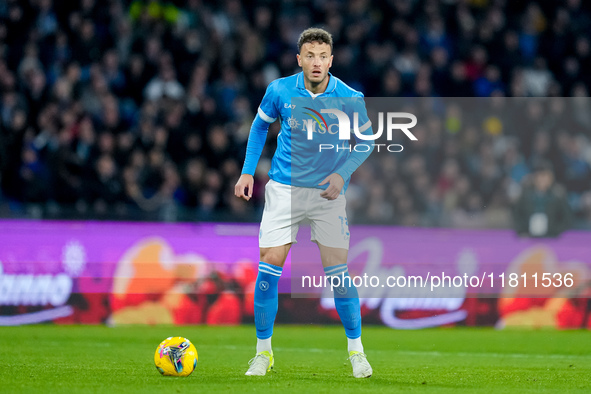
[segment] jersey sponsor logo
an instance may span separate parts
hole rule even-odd
[[[304,112],[305,115],[308,115],[312,117],[316,122],[321,130],[327,131],[329,128],[327,123],[323,116],[318,112],[313,109],[308,107],[303,107],[306,109],[312,112],[312,113],[308,112]],[[313,127],[309,127],[312,125],[308,123],[308,139],[310,140],[312,139]]]

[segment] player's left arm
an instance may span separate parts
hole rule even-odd
[[[374,144],[360,139],[355,133],[355,139],[357,144],[364,144],[368,146],[367,151],[361,150],[353,150],[343,165],[335,172],[326,177],[319,185],[330,184],[320,195],[324,198],[331,200],[337,199],[341,192],[346,180],[350,178],[354,171],[367,159],[374,149]],[[371,123],[368,117],[362,94],[353,106],[354,112],[358,112],[359,126],[359,133],[369,135],[373,134]]]

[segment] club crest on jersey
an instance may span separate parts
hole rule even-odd
[[[296,121],[298,120],[292,117],[289,117],[287,120],[287,122],[290,128],[295,129],[299,128],[300,122]]]

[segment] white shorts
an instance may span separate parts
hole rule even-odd
[[[320,196],[321,189],[292,186],[283,184],[270,180],[265,187],[265,204],[259,234],[259,247],[263,248],[274,247],[296,242],[296,236],[301,222],[309,220],[311,227],[311,240],[328,247],[349,249],[349,231],[346,213],[346,200],[343,193],[336,200],[328,200]]]

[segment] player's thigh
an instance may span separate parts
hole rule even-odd
[[[350,236],[346,211],[346,200],[344,195],[340,195],[336,200],[328,200],[315,196],[311,207],[308,211],[308,217],[311,223],[311,239],[319,244],[329,248],[342,249],[348,250]]]
[[[262,249],[267,249],[284,246],[296,242],[296,237],[300,218],[304,214],[297,212],[292,203],[292,187],[270,180],[265,187],[265,204],[259,232],[259,247]],[[278,253],[272,252],[274,256]]]

